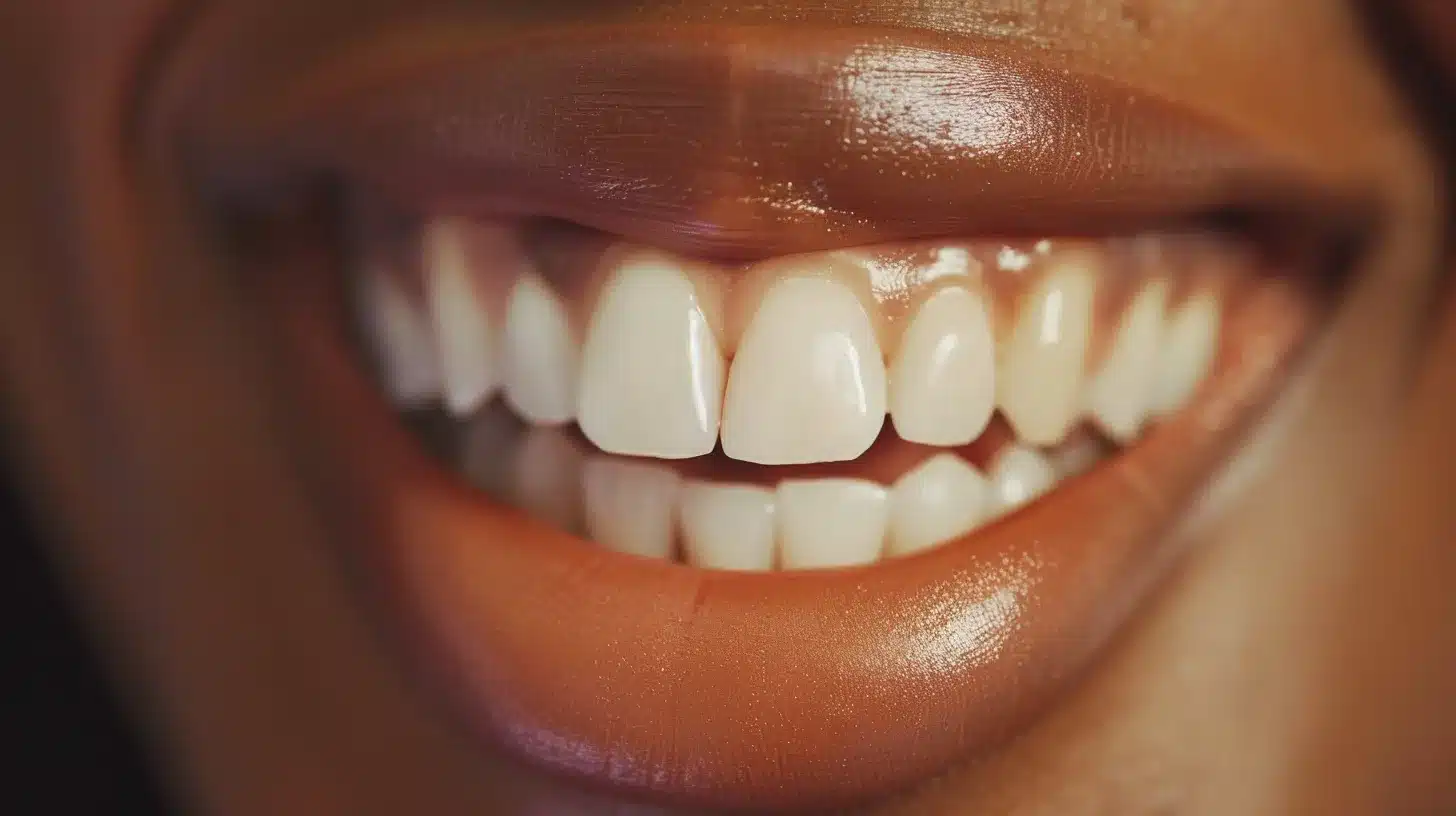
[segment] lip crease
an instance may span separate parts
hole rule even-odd
[[[361,369],[346,330],[339,277],[304,273],[337,265],[315,252],[307,264],[280,264],[265,277],[290,350],[280,362],[320,447],[339,529],[406,647],[475,728],[541,768],[624,795],[698,807],[836,807],[900,791],[1002,742],[1057,696],[1128,616],[1174,554],[1166,532],[1276,388],[1316,316],[1310,300],[1280,278],[1265,278],[1227,318],[1218,365],[1199,401],[1130,449],[995,524],[932,551],[863,568],[786,574],[717,573],[606,552],[488,500],[425,455]],[[285,173],[319,169],[443,208],[555,216],[676,250],[708,255],[771,254],[928,235],[1038,230],[1045,234],[1155,223],[1230,205],[1317,200],[1308,185],[1271,184],[1290,175],[1239,140],[1173,106],[1094,78],[1051,72],[1002,50],[837,31],[815,33],[705,29],[590,30],[541,35],[507,49],[476,48],[364,80],[329,70],[261,108],[242,103],[197,117],[208,125],[193,135],[208,166]],[[909,111],[952,92],[983,120],[979,132],[917,119],[924,133],[896,132],[872,105],[895,86],[907,87]],[[782,138],[794,122],[807,123],[802,143]],[[879,124],[860,144],[853,123]],[[875,164],[906,169],[886,183]],[[960,71],[963,85],[935,84]]]

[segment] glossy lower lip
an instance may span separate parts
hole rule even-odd
[[[312,421],[339,530],[409,647],[479,731],[554,773],[634,795],[704,807],[828,807],[899,791],[997,744],[1048,704],[1124,620],[1169,560],[1168,529],[1276,387],[1313,318],[1311,300],[1275,278],[1229,318],[1221,361],[1202,400],[1124,454],[973,536],[912,558],[844,571],[790,574],[711,573],[602,551],[487,500],[424,455],[357,365],[337,304],[315,268],[278,267],[270,276],[291,344],[283,362]],[[413,203],[556,215],[689,253],[763,254],[930,235],[1129,229],[1227,207],[1324,214],[1342,198],[1286,182],[1287,168],[1191,113],[1095,78],[1052,73],[1004,50],[854,32],[581,29],[510,40],[456,36],[447,56],[430,49],[406,71],[391,57],[389,71],[325,70],[284,91],[210,92],[226,109],[202,107],[188,145],[209,178],[236,181],[316,169],[369,181]],[[866,102],[840,93],[855,82],[933,102],[934,94],[892,68],[913,57],[924,72],[960,71],[986,80],[977,91],[985,121],[1016,120],[999,140],[969,132],[923,149],[925,135],[884,130],[844,141],[867,116]],[[1083,170],[1045,157],[1079,156],[1091,146],[1109,146]],[[653,133],[653,120],[674,138],[637,144],[610,135]],[[657,119],[631,119],[640,98],[657,100]],[[906,174],[884,183],[878,161],[899,162]],[[428,138],[452,120],[460,125],[450,139]],[[795,122],[804,145],[781,138]]]

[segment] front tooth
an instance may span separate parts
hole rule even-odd
[[[731,458],[760,464],[777,465],[853,460],[867,451],[884,425],[886,406],[886,370],[868,313],[857,295],[837,281],[815,278],[788,278],[772,286],[740,341],[727,387],[722,434],[723,452]]]
[[[907,555],[927,549],[962,536],[974,529],[980,521],[990,492],[989,482],[979,471],[953,454],[945,453],[933,457],[920,466],[901,477],[892,490],[890,533],[887,549],[889,555]]]
[[[777,514],[779,521],[780,560],[784,569],[807,569],[845,567],[875,563],[881,556],[888,524],[889,504],[886,488],[871,482],[846,479],[817,479],[782,482],[777,491]]]
[[[684,535],[684,548],[689,562],[702,568],[747,571],[767,571],[773,569],[775,532],[775,495],[772,490],[748,485],[723,485],[695,482],[684,486],[681,502],[681,518]]]
[[[588,331],[582,355],[578,418],[582,432],[600,449],[617,454],[675,459],[706,455],[716,446],[721,409],[725,363],[716,338],[708,322],[691,280],[672,262],[646,255],[623,264],[607,283]]]
[[[454,219],[444,219],[431,222],[423,232],[424,280],[442,364],[446,405],[453,415],[462,416],[472,413],[487,399],[498,385],[495,342],[484,295],[471,268],[466,235],[468,226]],[[482,238],[503,244],[506,239],[481,230]]]
[[[401,283],[389,269],[376,264],[366,264],[361,281],[361,321],[382,378],[396,404],[402,407],[417,407],[441,395],[442,379],[439,360],[429,322],[422,309],[411,302]]]
[[[1033,444],[1050,445],[1059,442],[1069,432],[1080,413],[1085,360],[1090,341],[1096,281],[1095,261],[1091,255],[1075,254],[1063,258],[1032,291],[1021,309],[1015,326],[1002,351],[997,380],[998,404],[1019,438]]]
[[[1010,445],[998,455],[990,473],[995,515],[1001,515],[1027,504],[1049,491],[1056,484],[1057,476],[1054,466],[1040,453],[1017,445]]]
[[[980,296],[962,288],[947,288],[935,294],[924,304],[903,335],[901,347],[890,373],[890,413],[897,432],[902,439],[927,445],[960,446],[975,440],[987,427],[995,406],[994,342],[987,310]]]
[[[1166,281],[1158,280],[1149,284],[1140,291],[1126,311],[1101,371],[1089,385],[1088,408],[1094,421],[1115,441],[1126,443],[1138,435],[1146,418],[1157,368],[1160,338],[1164,323],[1169,286]]]
[[[667,560],[673,555],[675,515],[681,480],[674,471],[660,466],[602,458],[587,461],[582,474],[587,531],[591,539],[614,551]]]
[[[555,429],[533,429],[528,433],[515,458],[513,495],[518,507],[532,516],[550,522],[562,530],[573,533],[580,531],[583,503],[583,456],[570,439]]]
[[[1166,416],[1185,407],[1211,369],[1218,347],[1221,322],[1220,300],[1212,293],[1204,292],[1193,296],[1171,315],[1165,329],[1154,381],[1152,403],[1153,413],[1158,416]]]
[[[578,369],[578,348],[573,338],[569,318],[564,304],[545,282],[532,273],[522,277],[513,287],[507,304],[505,338],[505,397],[508,404],[524,419],[533,424],[547,426],[566,424],[575,418]]]

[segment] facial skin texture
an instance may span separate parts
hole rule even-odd
[[[1387,227],[1319,351],[1188,534],[1195,548],[1090,675],[1011,745],[888,806],[889,812],[1383,812],[1439,809],[1456,795],[1441,772],[1456,756],[1449,696],[1455,639],[1453,514],[1441,491],[1456,477],[1456,435],[1445,425],[1456,396],[1456,329],[1449,304],[1433,305],[1440,224],[1433,161],[1368,51],[1351,10],[1332,1],[1072,4],[1034,13],[948,2],[914,16],[892,3],[824,4],[825,19],[895,23],[1047,49],[1053,63],[1101,73],[1218,112],[1308,162],[1377,194]],[[169,77],[168,50],[202,12],[158,1],[36,3],[0,24],[0,97],[19,115],[4,137],[0,246],[15,269],[0,280],[0,363],[35,498],[51,515],[63,563],[180,795],[213,811],[247,813],[499,812],[586,804],[483,752],[403,680],[332,554],[286,454],[293,428],[279,410],[248,312],[173,192],[178,162],[141,106],[140,84]],[[309,29],[345,35],[390,4],[259,3],[212,35],[243,53],[313,54]],[[657,21],[707,22],[742,13],[685,1],[592,12]],[[536,14],[584,15],[535,3]]]

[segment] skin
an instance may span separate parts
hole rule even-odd
[[[1090,25],[1103,4],[1088,1],[1021,16],[975,9],[913,15],[892,2],[858,4],[886,21],[1048,47],[1054,64],[1136,81],[1146,90],[1205,106],[1378,200],[1386,225],[1322,345],[1218,491],[1217,509],[1187,531],[1194,547],[1094,668],[1013,742],[884,807],[890,812],[1390,812],[1440,810],[1456,801],[1445,769],[1456,756],[1456,712],[1444,691],[1456,683],[1453,512],[1441,489],[1456,476],[1455,435],[1446,418],[1456,397],[1456,310],[1438,292],[1443,210],[1434,181],[1438,158],[1371,53],[1351,9],[1334,1],[1121,4],[1116,24]],[[483,752],[399,674],[337,563],[283,453],[291,427],[255,386],[267,381],[267,362],[244,339],[253,328],[170,185],[180,169],[155,120],[139,117],[130,79],[149,70],[187,12],[161,0],[37,3],[0,28],[0,99],[26,112],[4,135],[1,248],[22,273],[0,281],[6,406],[37,501],[50,515],[62,564],[180,798],[218,812],[466,812],[587,803]],[[683,0],[633,11],[647,21],[706,22],[737,13]],[[284,30],[307,31],[307,14],[258,3]],[[349,15],[319,14],[317,29],[368,22],[374,4]],[[805,12],[839,20],[845,10],[829,4]],[[536,3],[543,14],[580,15],[585,11]]]

